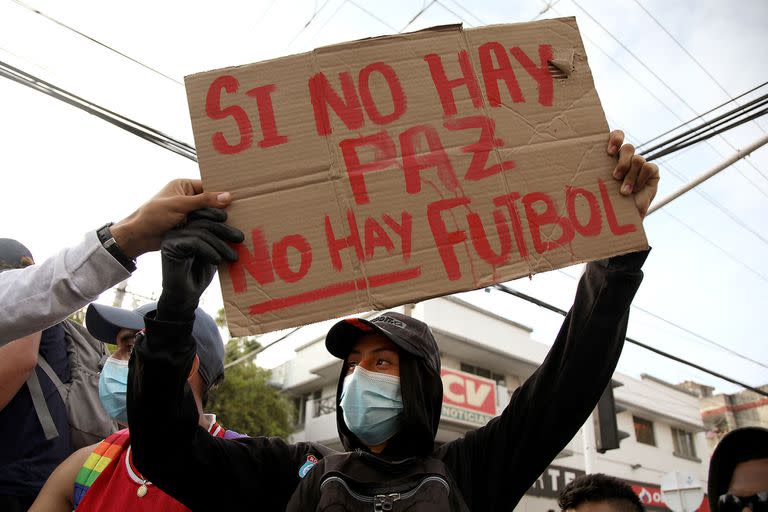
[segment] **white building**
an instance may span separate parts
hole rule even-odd
[[[430,324],[440,349],[443,369],[444,399],[443,415],[437,437],[437,442],[447,442],[484,423],[503,410],[512,392],[534,372],[546,355],[548,347],[531,339],[530,328],[493,314],[453,297],[442,297],[396,309]],[[617,415],[619,429],[631,435],[620,443],[622,448],[595,455],[593,472],[603,472],[631,482],[650,510],[665,510],[659,491],[662,476],[671,471],[694,473],[706,487],[708,459],[698,401],[696,397],[650,377],[640,380],[615,373],[614,379],[623,385],[614,390],[617,404],[625,410]],[[341,362],[326,352],[323,336],[299,346],[293,359],[273,370],[272,383],[293,398],[297,406],[298,422],[290,441],[316,441],[340,450],[335,417],[335,393]],[[558,509],[555,498],[559,490],[572,479],[584,473],[584,447],[580,432],[552,463],[515,510],[530,512],[544,512]],[[705,501],[700,511],[707,510]]]

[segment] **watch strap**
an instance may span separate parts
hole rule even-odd
[[[136,271],[136,266],[135,261],[127,256],[118,245],[111,232],[110,228],[113,223],[111,222],[106,224],[97,230],[97,235],[100,242],[104,248],[108,252],[127,270],[130,272]]]

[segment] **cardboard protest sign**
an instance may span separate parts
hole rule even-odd
[[[231,224],[247,233],[238,262],[220,271],[229,327],[234,335],[265,332],[355,312],[390,307],[647,247],[633,200],[620,196],[610,173],[616,162],[606,154],[608,130],[574,18],[466,30],[454,25],[325,47],[305,54],[192,75],[185,80],[202,177],[206,190],[231,190],[236,198],[229,210]]]

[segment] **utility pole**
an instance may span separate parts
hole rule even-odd
[[[583,443],[584,461],[584,469],[587,474],[592,474],[594,471],[594,465],[596,449],[595,444],[594,412],[594,411],[593,411],[582,426],[581,431]]]
[[[113,302],[113,307],[121,308],[123,303],[126,291],[127,285],[127,279],[117,285]]]

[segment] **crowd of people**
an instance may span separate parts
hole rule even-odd
[[[225,210],[233,198],[228,192],[203,192],[200,181],[176,179],[127,218],[87,234],[84,241],[37,265],[22,243],[0,239],[0,507],[1,511],[174,510],[513,510],[526,491],[584,423],[611,378],[623,346],[630,304],[641,282],[647,250],[589,263],[580,281],[572,307],[544,363],[514,393],[504,411],[486,425],[438,447],[435,442],[442,402],[439,348],[428,325],[409,316],[387,311],[370,320],[351,318],[336,323],[326,335],[326,348],[343,362],[337,385],[336,421],[343,452],[312,442],[291,443],[252,432],[245,436],[224,428],[205,409],[208,392],[224,378],[224,347],[213,319],[198,307],[200,296],[210,283],[219,264],[237,260],[232,245],[243,242],[243,233],[227,224]],[[768,430],[754,428],[734,431],[725,437],[713,455],[709,481],[710,509],[717,512],[765,511],[768,504]],[[579,512],[643,512],[643,504],[624,482],[597,473],[573,481],[561,492],[560,509]],[[92,303],[101,293],[131,275],[138,255],[158,249],[161,253],[162,292],[158,301],[130,311]],[[618,160],[613,175],[623,194],[632,196],[643,217],[658,188],[658,168],[637,155],[619,131],[611,133],[606,151]],[[86,331],[67,320],[68,315],[87,305]]]

